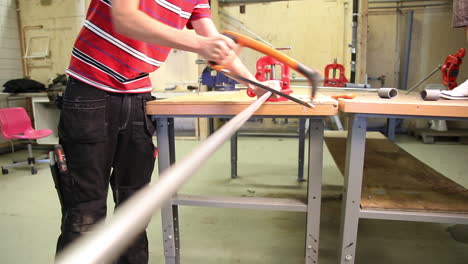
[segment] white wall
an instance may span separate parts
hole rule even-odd
[[[3,91],[3,84],[10,79],[21,78],[23,77],[23,72],[21,60],[21,49],[16,8],[15,1],[13,0],[0,0],[0,91]],[[0,94],[0,107],[2,108],[7,107],[6,94]],[[0,145],[6,142],[3,138],[0,137]]]
[[[21,59],[21,50],[17,16],[15,1],[13,0],[0,0],[0,85],[3,85],[7,80],[23,77],[23,73]],[[3,92],[3,87],[1,89]]]

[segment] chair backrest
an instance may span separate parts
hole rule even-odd
[[[15,107],[13,108],[6,108],[0,109],[0,123],[2,136],[7,140],[10,140],[12,137],[12,135],[24,133],[26,131],[32,129],[31,119],[24,108],[20,107]]]

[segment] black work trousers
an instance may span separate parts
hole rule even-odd
[[[145,113],[145,105],[147,101],[152,100],[151,93],[129,94],[111,93],[95,88],[70,77],[64,96],[59,126],[59,137],[66,156],[69,174],[60,179],[59,190],[62,196],[62,213],[61,234],[57,241],[57,253],[80,235],[87,232],[98,221],[106,217],[106,203],[109,184],[112,188],[114,201],[117,207],[139,189],[149,183],[154,166],[155,156],[155,149],[151,138],[155,130],[154,126]],[[119,259],[116,263],[148,263],[148,244],[146,232],[143,232],[124,254]]]

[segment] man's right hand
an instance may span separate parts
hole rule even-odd
[[[215,62],[217,64],[222,65],[229,62],[235,54],[234,50],[236,46],[235,42],[231,39],[223,35],[219,34],[214,36],[206,37],[203,38],[198,53],[207,60]]]

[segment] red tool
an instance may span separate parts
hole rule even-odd
[[[264,81],[277,79],[275,77],[275,67],[280,65],[281,69],[281,75],[280,84],[282,93],[290,95],[294,91],[290,87],[290,80],[289,75],[290,71],[288,66],[272,57],[268,56],[264,56],[257,60],[256,67],[257,70],[255,75],[256,79],[262,82]],[[283,96],[275,98],[270,98],[266,101],[287,101],[288,99]],[[256,95],[249,87],[246,93],[251,97],[255,97]]]
[[[444,64],[441,68],[442,74],[443,84],[450,90],[458,86],[456,80],[458,76],[459,70],[459,68],[462,63],[462,59],[465,55],[465,50],[464,48],[460,48],[458,52],[454,54],[451,54],[447,56]]]
[[[56,145],[54,148],[54,154],[56,165],[60,174],[64,175],[68,174],[68,170],[65,156],[63,148],[61,145]]]
[[[330,64],[326,65],[325,70],[324,82],[324,86],[329,87],[345,87],[346,82],[349,82],[347,78],[345,76],[345,69],[343,65],[337,63],[336,57],[333,64]],[[334,77],[330,78],[329,75],[331,69],[333,72],[333,76]],[[339,70],[339,78],[336,78],[336,71]]]
[[[297,71],[307,78],[311,86],[311,98],[315,97],[318,85],[321,80],[321,77],[317,70],[311,69],[291,58],[281,52],[262,43],[250,38],[234,32],[228,31],[224,31],[223,34],[228,37],[234,40],[239,46],[243,47],[247,47],[255,50],[271,57],[277,60],[287,66]],[[211,67],[218,71],[222,71],[226,66],[216,65],[212,65]],[[291,96],[278,91],[274,90],[279,95],[287,98],[294,101]],[[231,77],[239,79],[240,76],[231,75]],[[225,71],[222,72],[226,75]],[[249,81],[253,82],[252,80]]]

